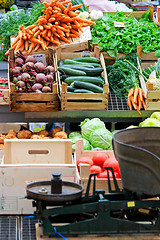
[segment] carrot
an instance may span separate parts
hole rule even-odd
[[[5,54],[6,56],[9,55],[9,49]]]
[[[139,89],[137,86],[134,90],[134,102],[137,103],[137,101]]]
[[[38,36],[40,34],[41,30],[39,29],[34,35],[34,37]]]
[[[46,12],[46,19],[48,20],[50,16],[49,9],[47,7]]]
[[[71,3],[71,0],[66,1],[62,2],[62,5],[67,5],[65,4]]]
[[[39,30],[39,27],[37,25],[32,31],[33,34]]]
[[[27,40],[25,40],[25,50],[28,51],[29,43],[29,41]]]
[[[134,93],[134,89],[132,87],[129,91],[128,96],[128,98],[132,96]]]
[[[80,36],[79,32],[75,31],[77,30],[72,29],[69,31],[72,31],[70,32],[76,35],[77,35],[78,38]]]
[[[69,32],[67,32],[65,33],[66,37],[69,37]],[[77,37],[77,36],[76,35],[76,37]]]
[[[38,39],[33,37],[29,40],[32,42],[41,44],[42,42]]]
[[[70,43],[70,41],[66,38],[62,36],[60,36],[60,39],[67,43]]]
[[[56,32],[54,32],[54,35],[59,38],[60,38],[60,35]]]
[[[15,38],[15,39],[11,46],[12,47],[18,42],[20,38],[19,35]]]
[[[47,2],[43,2],[45,8],[48,8],[50,6]]]
[[[69,17],[77,17],[78,15],[78,14],[71,11],[68,12]]]
[[[146,112],[147,109],[146,104],[144,99],[143,98],[142,105]]]
[[[52,34],[51,30],[49,30],[48,33],[48,37],[50,38]]]
[[[46,29],[41,32],[42,37],[46,35],[48,30]]]
[[[139,94],[141,102],[143,101],[142,89],[140,88],[139,90]]]
[[[81,22],[95,25],[96,23],[92,21],[84,19],[82,19],[78,17],[74,17],[73,19],[79,21],[77,22]]]
[[[60,42],[53,39],[55,38],[51,37],[51,42],[57,45],[58,47],[60,44]]]
[[[21,38],[18,42],[15,49],[15,53],[24,43],[24,40]]]
[[[69,32],[69,29],[66,29],[63,27],[55,25],[54,27],[57,29],[59,29],[63,31],[64,32]]]
[[[57,33],[63,36],[65,36],[65,33],[61,30],[57,28]]]
[[[78,4],[80,5],[76,5],[71,7],[71,11],[75,10],[83,6],[83,4]]]
[[[50,23],[55,21],[55,18],[54,17],[50,17],[52,18],[48,19],[49,24]]]
[[[46,24],[47,24],[47,20],[44,16],[43,18],[40,18],[39,21],[39,25]]]
[[[142,103],[143,99],[142,98],[142,102],[139,94],[138,96],[138,105],[139,111],[142,107]]]
[[[28,53],[32,53],[31,52],[35,46],[35,42],[31,42],[30,46],[29,47]]]
[[[21,29],[18,33],[19,37],[22,38],[23,34],[22,36],[22,32]]]
[[[25,48],[24,42],[21,46],[21,51],[23,52]]]
[[[31,30],[27,30],[28,33],[32,36],[33,36],[33,32]]]
[[[34,50],[35,51],[37,51],[39,49],[41,45],[39,44],[38,43]]]
[[[132,96],[131,95],[130,99],[133,106],[136,111],[137,109],[137,105],[134,101],[134,97]]]
[[[132,105],[130,97],[127,98],[127,103],[129,107],[130,110],[132,110]]]
[[[49,25],[44,25],[44,28],[47,29],[51,29],[51,26]]]
[[[50,41],[47,41],[46,45],[48,46],[50,43]]]
[[[34,25],[32,25],[25,27],[25,30],[32,29],[36,27],[36,25],[32,24]]]
[[[66,32],[66,37],[70,37],[77,38],[77,35],[70,33],[67,34]],[[69,35],[68,36],[68,34],[69,34]]]
[[[39,25],[39,29],[42,31],[44,29],[42,25]]]

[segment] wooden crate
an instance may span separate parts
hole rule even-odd
[[[5,97],[0,97],[0,105],[9,105],[9,89],[3,89],[1,90],[0,88],[0,92],[3,92],[4,96]]]
[[[63,181],[77,182],[77,171],[76,166],[72,160],[72,145],[71,140],[51,140],[47,141],[28,140],[28,143],[22,140],[21,143],[15,140],[5,140],[5,157],[3,162],[0,166],[1,166],[0,177],[0,190],[1,194],[0,201],[0,214],[33,214],[34,209],[32,206],[32,200],[25,199],[26,193],[25,187],[29,183],[35,181],[39,181],[50,180],[53,172],[61,172]],[[47,154],[45,154],[44,150],[50,152]],[[34,154],[26,154],[30,151]]]
[[[56,73],[55,75],[56,82],[52,87],[52,93],[16,93],[15,90],[15,84],[10,82],[10,77],[9,77],[10,97],[10,111],[15,112],[35,111],[44,111],[42,112],[49,111],[58,111],[59,109],[59,100],[58,89],[58,85],[56,77]],[[53,52],[54,51],[50,48],[49,47],[47,51],[40,52],[37,54],[44,54],[46,59],[46,63],[49,65],[55,64],[55,61]],[[14,60],[14,50],[13,48],[9,50],[9,61],[12,65],[13,64]],[[36,54],[31,54],[34,55]]]
[[[75,110],[107,110],[108,108],[109,88],[105,64],[103,56],[99,51],[97,47],[94,47],[94,52],[90,52],[89,55],[95,57],[100,58],[101,66],[102,66],[104,70],[101,76],[105,79],[105,83],[103,86],[103,93],[96,93],[92,94],[84,93],[68,93],[67,90],[67,84],[63,82],[61,86],[61,84],[59,74],[57,76],[60,87],[61,105],[61,109],[62,111]],[[56,58],[57,62],[66,58],[70,59],[82,56],[84,52],[80,52],[74,53],[72,52],[68,53],[62,52],[61,48],[58,48],[56,54]]]
[[[77,160],[81,157],[93,157],[95,153],[100,152],[107,153],[110,157],[114,156],[114,154],[113,150],[105,150],[99,151],[101,150],[96,151],[90,150],[84,151],[83,148],[83,141],[84,140],[80,139],[76,141],[76,146],[75,155]],[[80,178],[79,183],[84,187],[85,191],[87,186],[89,176],[90,174],[90,165],[85,164],[81,164],[80,167]],[[109,180],[105,179],[96,178],[96,189],[104,189],[107,193],[108,191],[108,181]],[[122,187],[121,179],[117,179],[118,185],[120,187]],[[93,179],[91,182],[90,194],[92,192],[93,186]],[[111,180],[111,186],[114,191],[114,183],[112,179]]]

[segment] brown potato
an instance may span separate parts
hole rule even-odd
[[[5,139],[16,139],[18,138],[14,135],[8,134],[10,135],[6,135]]]
[[[11,129],[10,131],[9,129],[8,135],[14,135],[16,137],[17,134],[15,130]]]
[[[32,134],[31,133],[29,130],[23,130],[19,132],[18,131],[17,137],[20,139],[30,139]]]
[[[42,137],[38,135],[34,134],[31,136],[31,139],[42,139]]]
[[[4,144],[0,144],[0,149],[4,149]]]
[[[6,135],[1,134],[0,137],[0,144],[4,144],[4,140],[6,136]]]
[[[67,134],[63,131],[59,131],[61,132],[57,132],[54,136],[54,138],[58,137],[62,139],[67,139]]]
[[[53,139],[50,137],[44,137],[43,135],[42,139]]]
[[[56,133],[62,131],[61,127],[57,126],[53,128],[52,131],[52,137],[54,137]]]
[[[46,137],[50,134],[49,133],[47,130],[42,130],[36,134],[38,135],[42,135]]]

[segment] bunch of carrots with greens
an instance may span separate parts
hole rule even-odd
[[[75,38],[80,36],[79,30],[83,33],[82,27],[85,27],[95,23],[91,21],[79,18],[78,16],[80,11],[73,12],[82,6],[82,4],[78,5],[72,6],[71,0],[68,0],[63,2],[59,2],[59,0],[52,0],[50,4],[44,1],[44,5],[46,9],[42,11],[44,15],[39,17],[37,21],[33,24],[29,26],[25,27],[22,24],[19,28],[19,32],[13,43],[10,47],[13,47],[15,52],[19,50],[24,51],[24,50],[31,54],[31,50],[37,51],[41,46],[43,50],[47,50],[49,44],[52,43],[59,47],[60,41],[64,41],[66,43],[70,43],[69,37]],[[8,50],[5,55],[10,54]]]
[[[145,108],[143,109],[147,110],[145,101],[146,99],[145,94],[143,90],[143,89],[137,87],[134,89],[135,88],[131,88],[128,94],[127,100],[127,104],[128,104],[130,110],[132,110],[133,107],[141,116],[141,111],[140,113],[141,108]]]

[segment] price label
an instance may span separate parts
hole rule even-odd
[[[45,54],[37,54],[32,56],[35,58],[36,62],[40,62],[44,64],[46,66],[47,65],[46,61],[46,57]]]
[[[83,32],[79,31],[80,35],[81,33],[80,40],[80,41],[87,40],[91,40],[92,38],[91,33],[89,25],[88,27],[84,27],[82,28]]]

